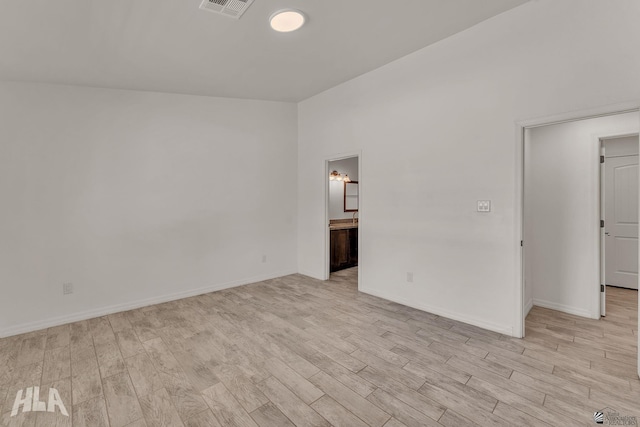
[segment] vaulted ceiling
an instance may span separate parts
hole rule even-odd
[[[200,0],[4,0],[0,4],[0,80],[39,82],[268,100],[299,101],[468,28],[480,22],[526,2],[519,0],[256,0],[240,20],[200,10]],[[291,33],[275,33],[269,26],[268,18],[274,11],[289,7],[303,10],[309,20],[301,30]]]

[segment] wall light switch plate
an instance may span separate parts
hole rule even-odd
[[[477,211],[480,212],[490,212],[491,210],[491,201],[489,200],[478,200],[477,203]]]

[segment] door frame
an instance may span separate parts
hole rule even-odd
[[[515,320],[514,336],[520,338],[525,337],[525,292],[524,288],[525,280],[524,246],[522,243],[524,239],[524,147],[526,130],[538,127],[614,115],[640,111],[640,102],[634,102],[606,106],[588,110],[578,111],[519,121],[515,122],[515,138],[516,142],[515,159],[515,191],[514,222],[515,226],[514,235],[518,238],[514,240],[515,288],[515,295],[514,308]],[[599,159],[600,153],[600,137],[594,137],[595,143],[591,143],[594,159],[598,159],[597,167],[599,172],[595,175],[598,182],[593,182],[593,188],[598,189],[598,211],[595,216],[600,217],[599,189],[600,185]],[[600,279],[599,274],[594,283],[593,309],[597,307],[599,313],[600,287]],[[594,222],[594,228],[599,229],[595,234],[599,237],[592,242],[596,247],[600,248],[600,225]],[[595,264],[600,265],[600,250],[598,250],[598,259],[594,259]],[[638,370],[640,375],[640,352],[638,362]],[[640,112],[638,116],[640,122]]]
[[[362,279],[361,257],[362,241],[361,237],[362,213],[362,190],[363,172],[362,163],[363,165],[362,150],[354,150],[325,157],[324,161],[323,178],[325,183],[324,200],[324,249],[324,265],[323,280],[328,280],[330,276],[330,233],[329,224],[330,220],[329,205],[330,198],[329,191],[330,188],[329,177],[330,172],[329,163],[333,161],[343,160],[349,158],[358,157],[358,225],[358,289],[361,288]]]

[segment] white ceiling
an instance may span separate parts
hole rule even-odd
[[[40,82],[268,100],[299,101],[470,27],[479,22],[526,2],[519,0],[256,0],[240,20],[199,10],[200,0],[1,0],[0,5],[0,80]],[[298,8],[306,13],[309,22],[300,30],[286,35],[270,30],[268,19],[272,12],[286,7]]]

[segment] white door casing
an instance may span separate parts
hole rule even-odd
[[[605,158],[605,141],[601,140],[600,143],[600,195],[600,218],[601,222],[600,233],[600,275],[599,279],[600,287],[600,316],[606,316],[606,286],[604,285],[606,282],[606,235],[603,225],[606,220],[605,213],[605,165],[603,161]]]
[[[638,155],[607,158],[605,162],[605,234],[605,283],[609,285],[633,289],[638,289],[638,179]]]

